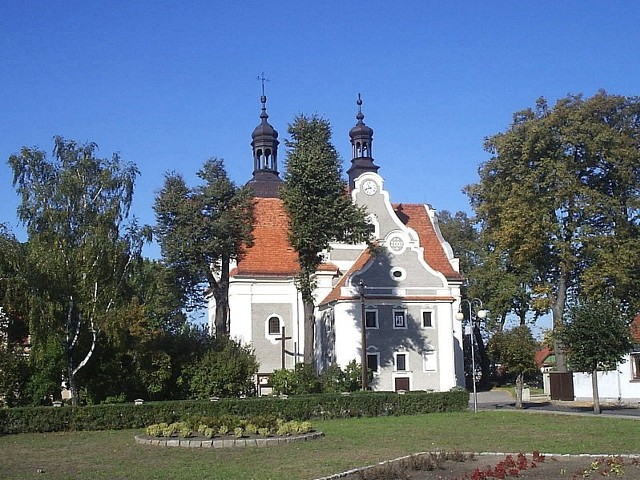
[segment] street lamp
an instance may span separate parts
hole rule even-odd
[[[471,300],[465,299],[461,299],[460,303],[459,310],[456,314],[456,320],[463,321],[465,317],[462,307],[465,303],[467,305],[469,312],[469,323],[465,327],[465,334],[471,335],[470,336],[472,367],[473,403],[474,401],[474,412],[477,412],[477,397],[476,378],[475,355],[475,346],[474,327],[483,319],[487,317],[487,311],[483,309],[481,300],[475,298]]]
[[[367,358],[366,324],[365,307],[365,289],[366,287],[362,279],[361,279],[358,285],[358,290],[361,302],[361,387],[363,391],[367,389],[368,385]]]

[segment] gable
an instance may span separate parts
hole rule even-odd
[[[418,234],[420,245],[424,251],[424,261],[435,270],[441,273],[449,280],[463,280],[462,275],[454,269],[446,254],[441,241],[428,214],[426,206],[421,204],[393,204],[394,210],[399,219],[407,226],[412,229]]]

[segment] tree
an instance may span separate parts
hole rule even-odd
[[[97,144],[93,143],[81,145],[58,136],[54,138],[53,159],[49,160],[43,151],[24,147],[19,154],[10,156],[9,162],[14,174],[13,183],[21,199],[17,215],[26,227],[28,236],[25,276],[31,293],[28,300],[29,330],[32,336],[34,359],[47,362],[42,368],[57,364],[56,352],[63,351],[66,378],[75,406],[79,400],[78,374],[89,362],[96,348],[104,321],[122,302],[123,286],[134,262],[139,259],[145,232],[133,222],[126,224],[138,170],[133,164],[122,162],[117,153],[110,159],[96,159]],[[49,378],[49,388],[61,379]],[[55,344],[63,346],[59,351]]]
[[[296,279],[296,284],[302,298],[304,309],[304,363],[311,364],[313,360],[314,330],[315,319],[314,314],[315,300],[313,296],[315,285],[315,273],[322,260],[320,253],[330,248],[330,242],[346,242],[351,244],[368,241],[372,227],[366,222],[364,209],[354,205],[346,192],[346,185],[342,178],[341,164],[337,151],[331,143],[331,127],[328,121],[315,115],[310,117],[299,115],[289,126],[288,130],[292,140],[285,142],[288,148],[285,181],[280,193],[289,216],[291,245],[297,253],[300,269]]]
[[[522,408],[522,393],[524,382],[524,375],[530,373],[537,371],[537,366],[535,360],[535,354],[538,347],[534,339],[528,326],[524,325],[520,325],[508,331],[499,332],[493,336],[489,342],[488,347],[489,352],[495,363],[499,363],[504,367],[506,372],[516,375],[516,408]]]
[[[216,301],[215,320],[216,334],[226,335],[229,331],[228,318],[229,262],[240,259],[246,247],[251,246],[253,241],[252,231],[254,222],[252,194],[248,187],[238,187],[228,178],[222,159],[210,158],[196,175],[205,183],[193,188],[188,188],[183,177],[175,172],[166,175],[163,188],[156,197],[154,206],[157,224],[155,229],[161,246],[162,255],[166,263],[176,274],[178,282],[189,301],[189,306],[192,310],[205,304],[205,288]]]
[[[600,414],[597,372],[614,369],[617,365],[632,348],[632,343],[630,337],[630,319],[625,315],[619,302],[611,298],[600,296],[577,302],[569,307],[566,316],[566,322],[560,333],[561,338],[568,350],[568,358],[570,366],[575,370],[590,373],[592,380],[594,414]]]
[[[203,357],[192,366],[186,374],[189,378],[189,384],[192,398],[207,399],[212,396],[230,397],[253,394],[255,390],[253,379],[258,370],[259,365],[252,349],[242,345],[238,342],[225,336],[221,336],[213,340],[211,348],[205,353]]]
[[[517,112],[508,131],[488,138],[484,148],[494,156],[480,167],[480,183],[466,187],[494,261],[521,285],[518,296],[519,309],[552,310],[554,330],[561,327],[568,296],[609,289],[615,297],[639,308],[640,277],[635,274],[640,257],[639,229],[640,216],[640,100],[635,97],[611,96],[602,91],[587,100],[578,95],[560,99],[552,109],[543,98],[539,99],[535,108]],[[560,344],[555,347],[558,371],[567,369]]]

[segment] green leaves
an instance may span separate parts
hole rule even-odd
[[[314,317],[313,316],[313,291],[315,287],[314,276],[317,268],[321,262],[320,252],[329,248],[331,242],[342,242],[355,243],[368,241],[372,226],[366,222],[364,210],[353,204],[346,190],[346,185],[342,179],[340,162],[336,149],[331,143],[331,128],[329,122],[315,115],[310,117],[299,115],[289,126],[290,141],[285,142],[289,150],[287,156],[285,182],[280,194],[289,216],[290,228],[290,242],[298,255],[300,270],[297,280],[297,285],[305,305],[305,363],[310,363],[312,358]]]
[[[632,346],[630,338],[630,320],[623,312],[620,303],[609,297],[599,296],[576,303],[568,309],[564,326],[560,333],[560,337],[567,349],[570,364],[574,370],[588,372],[612,369],[630,350]]]
[[[246,187],[238,187],[228,178],[222,159],[210,158],[197,175],[204,183],[189,189],[181,175],[174,173],[167,174],[163,188],[155,199],[154,210],[156,214],[156,231],[164,260],[174,270],[178,282],[185,294],[191,308],[201,307],[205,302],[205,289],[209,289],[216,301],[216,332],[223,334],[228,331],[227,317],[229,262],[241,258],[245,248],[253,243],[252,231],[254,222],[252,192]],[[217,277],[212,268],[217,270]]]
[[[305,299],[311,299],[312,283],[308,280],[321,262],[320,252],[329,248],[329,243],[337,241],[356,243],[368,240],[371,227],[365,220],[365,211],[354,205],[346,192],[346,186],[341,176],[342,172],[339,158],[336,149],[331,143],[331,128],[328,121],[316,116],[307,117],[302,115],[295,118],[289,129],[292,140],[287,142],[288,151],[286,167],[285,184],[281,191],[281,196],[290,218],[290,242],[298,254],[302,272],[300,279],[301,291]]]
[[[24,277],[30,289],[27,307],[33,341],[33,358],[38,360],[40,350],[52,351],[51,342],[64,345],[68,381],[77,402],[76,374],[91,359],[101,329],[110,312],[122,304],[125,279],[133,264],[140,256],[144,234],[135,222],[124,224],[131,205],[137,171],[135,165],[121,161],[117,153],[110,159],[96,158],[97,145],[93,143],[81,144],[55,136],[52,160],[47,158],[44,152],[24,147],[20,154],[11,156],[9,162],[14,174],[14,185],[21,198],[18,215],[27,228],[29,238],[25,251]],[[60,371],[54,371],[38,385],[60,385]]]
[[[544,99],[539,99],[535,108],[516,113],[510,129],[486,139],[485,148],[493,157],[480,166],[480,183],[465,187],[482,228],[484,242],[506,271],[513,273],[529,292],[545,293],[546,301],[539,296],[532,298],[529,306],[553,306],[555,323],[561,321],[567,292],[593,293],[607,289],[636,309],[640,309],[640,278],[637,274],[637,263],[624,260],[640,258],[638,237],[640,233],[640,101],[637,97],[615,96],[602,91],[590,98],[574,95],[559,100],[554,107],[549,107]]]
[[[490,355],[494,361],[503,365],[509,373],[519,375],[533,372],[537,370],[535,359],[535,353],[538,347],[533,337],[529,328],[521,325],[514,328],[508,331],[496,333],[489,342],[488,349]]]

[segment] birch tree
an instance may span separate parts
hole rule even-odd
[[[137,172],[135,165],[122,161],[117,153],[109,159],[96,158],[98,148],[95,143],[80,144],[57,136],[54,140],[53,158],[49,159],[44,151],[26,147],[8,159],[13,172],[13,184],[21,199],[17,215],[28,231],[26,281],[30,288],[29,320],[35,359],[44,350],[52,351],[51,344],[60,344],[64,357],[65,371],[60,373],[70,389],[74,406],[79,402],[78,373],[89,364],[100,338],[103,323],[120,304],[125,280],[133,264],[140,256],[144,234],[134,221],[127,223]]]

